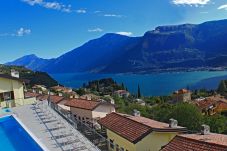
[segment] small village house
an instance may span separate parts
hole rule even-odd
[[[112,151],[158,151],[164,146],[168,143],[178,134],[186,132],[186,128],[177,126],[177,121],[172,118],[170,124],[160,122],[140,116],[140,112],[134,109],[134,116],[130,115],[112,112],[105,117],[100,119],[98,123],[102,126],[102,128],[106,129],[107,137],[110,143],[109,146],[109,150]]]
[[[202,114],[207,115],[213,115],[217,113],[221,113],[222,112],[227,111],[227,101],[226,99],[222,97],[217,95],[218,96],[213,96],[202,99],[198,99],[194,101],[194,104],[201,110]]]
[[[130,94],[128,91],[124,90],[118,90],[114,92],[114,95],[118,95],[116,96],[121,97],[127,98]]]
[[[67,100],[65,104],[66,106],[70,107],[70,110],[75,119],[76,119],[91,126],[97,125],[97,121],[101,118],[105,117],[106,115],[110,113],[115,112],[115,107],[113,104],[106,102],[98,100],[98,101],[89,100],[79,99],[70,99],[72,100]]]
[[[35,85],[32,87],[32,91],[35,93],[40,93],[40,94],[44,92],[44,91],[48,91],[47,90],[46,86],[42,85]]]
[[[190,102],[191,100],[191,92],[189,90],[185,89],[181,89],[176,91],[172,94],[172,101],[176,103],[181,102]]]

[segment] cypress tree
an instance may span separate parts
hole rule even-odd
[[[226,91],[226,85],[224,80],[222,80],[219,85],[218,88],[218,90],[217,90],[220,94],[224,94]]]
[[[138,83],[138,87],[137,96],[139,99],[141,96],[140,87]]]

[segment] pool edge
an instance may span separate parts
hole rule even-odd
[[[2,117],[13,116],[13,117],[23,128],[31,137],[40,147],[43,151],[51,151],[40,141],[41,140],[37,138],[29,129],[30,128],[26,128],[28,127],[24,124],[23,123],[15,114],[11,114],[11,115],[2,116]]]

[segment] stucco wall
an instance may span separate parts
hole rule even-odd
[[[115,148],[114,146],[114,149],[111,149],[109,145],[109,150],[112,151],[116,151],[116,144],[119,145],[119,148],[123,147],[125,151],[127,150],[130,151],[136,151],[136,147],[135,144],[134,144],[122,137],[111,131],[107,129],[107,132],[108,140],[111,140],[109,139],[113,140]],[[139,149],[138,151],[140,151]]]
[[[113,112],[115,112],[115,107],[112,105],[104,104],[102,104],[100,105],[92,111],[92,118],[96,118],[94,119],[98,118],[102,118],[106,116],[106,114]]]
[[[70,109],[72,113],[73,114],[75,115],[76,113],[78,119],[78,116],[80,116],[82,121],[83,116],[86,120],[86,118],[92,119],[92,111],[88,110],[81,109],[77,108],[70,107]]]
[[[148,135],[141,140],[137,143],[135,144],[131,143],[131,142],[115,133],[110,130],[107,129],[107,133],[108,139],[109,141],[110,139],[114,141],[114,145],[118,144],[120,146],[118,147],[123,147],[125,151],[126,149],[129,151],[159,151],[161,148],[163,146],[170,142],[177,134],[176,132],[163,133],[161,132],[153,132]],[[117,149],[115,148],[114,148],[114,151]],[[108,150],[112,151],[112,149],[110,149]]]
[[[0,93],[13,91],[14,93],[14,97],[15,101],[19,100],[24,99],[24,94],[23,83],[16,80],[13,80],[4,78],[0,78]]]
[[[173,132],[169,133],[153,132],[152,132],[136,144],[136,151],[159,151],[161,148],[163,146],[170,142],[176,135],[178,133]]]

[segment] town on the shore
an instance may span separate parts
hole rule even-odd
[[[78,130],[101,150],[118,151],[175,151],[192,150],[197,151],[204,150],[227,151],[227,94],[226,81],[221,81],[217,90],[189,90],[185,88],[172,92],[170,96],[143,96],[138,85],[138,92],[135,94],[131,94],[124,83],[117,83],[111,78],[91,81],[76,89],[64,86],[60,84],[50,86],[50,85],[39,84],[39,82],[31,84],[29,80],[21,79],[19,71],[11,70],[11,74],[0,74],[0,92],[1,108],[15,108],[21,106],[33,104],[46,101],[50,107]],[[105,148],[101,143],[104,139],[107,143]]]

